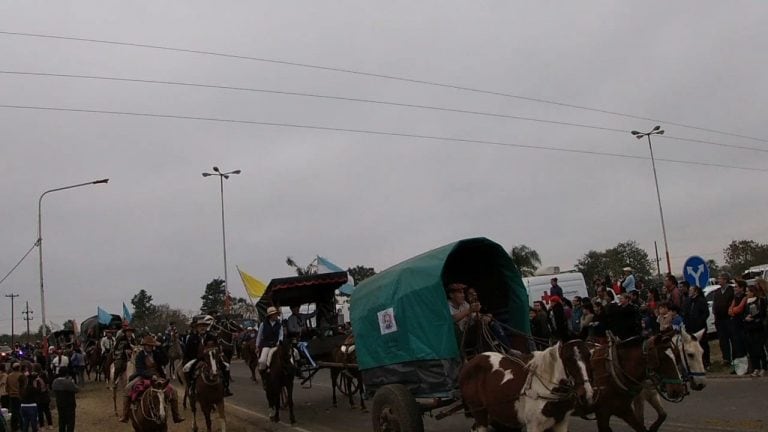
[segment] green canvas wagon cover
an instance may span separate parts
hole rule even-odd
[[[471,238],[443,246],[400,263],[360,283],[351,296],[350,310],[359,366],[363,371],[365,384],[374,388],[389,383],[408,384],[413,393],[430,395],[448,391],[453,387],[460,363],[459,349],[453,322],[448,306],[447,287],[450,283],[460,282],[476,288],[485,309],[503,324],[526,334],[530,334],[527,293],[519,272],[507,253],[500,245],[486,238]]]

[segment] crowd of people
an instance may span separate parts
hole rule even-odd
[[[595,296],[591,298],[577,296],[571,299],[565,298],[556,278],[552,279],[550,292],[544,299],[535,301],[529,315],[533,335],[539,348],[543,348],[554,341],[576,337],[603,340],[609,332],[622,339],[657,334],[669,329],[678,330],[682,327],[691,335],[703,331],[700,342],[704,352],[704,365],[708,369],[712,366],[707,334],[707,321],[710,315],[710,309],[702,288],[677,279],[669,274],[664,277],[662,289],[648,288],[634,278],[631,268],[625,268],[625,277],[613,285],[603,279],[593,280]],[[758,377],[768,373],[766,354],[768,350],[768,320],[766,313],[768,283],[758,278],[753,285],[724,273],[718,277],[719,287],[714,292],[712,310],[723,362],[735,374],[734,362],[740,359],[748,361],[752,376]]]

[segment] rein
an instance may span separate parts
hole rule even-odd
[[[139,407],[140,407],[142,416],[147,420],[157,424],[162,424],[166,422],[166,416],[164,406],[164,401],[165,395],[163,390],[152,388],[150,388],[143,393]],[[150,396],[154,394],[158,397],[158,402],[156,406],[153,402],[155,400]],[[143,402],[145,397],[149,397],[147,405],[148,405],[148,409]]]

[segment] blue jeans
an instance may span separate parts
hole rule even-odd
[[[21,431],[24,432],[38,432],[38,413],[36,404],[21,404]]]

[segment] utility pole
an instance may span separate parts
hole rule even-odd
[[[25,310],[21,313],[25,315],[25,317],[23,318],[26,322],[27,330],[27,343],[31,343],[30,322],[33,318],[29,315],[35,311],[33,311],[29,309],[29,304],[27,300]]]
[[[11,349],[15,349],[14,336],[15,331],[14,330],[14,320],[15,322],[14,315],[15,314],[14,307],[14,299],[20,296],[17,294],[8,294],[4,296],[11,299]]]

